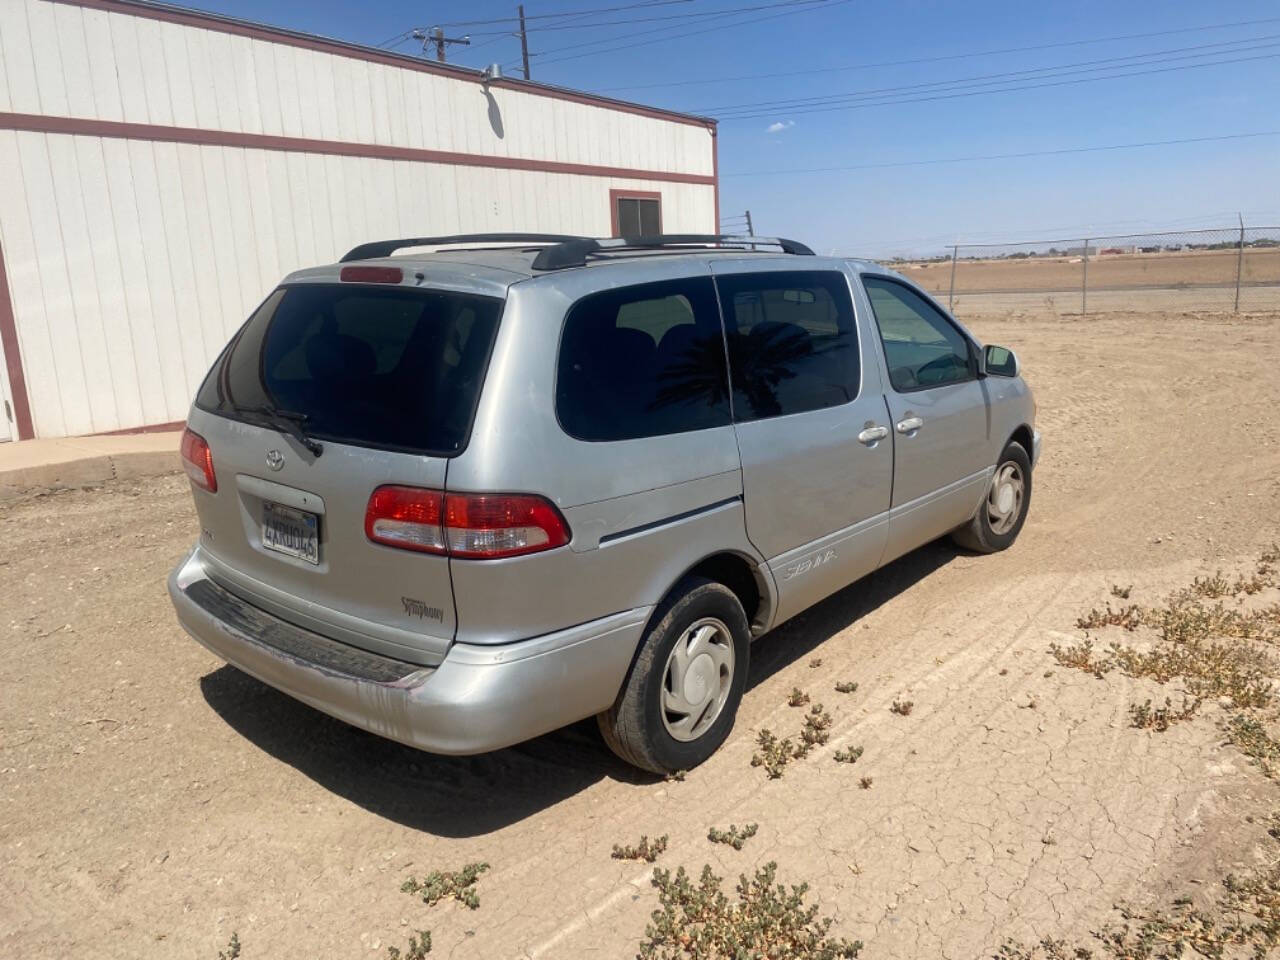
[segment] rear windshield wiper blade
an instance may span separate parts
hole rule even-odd
[[[262,418],[268,425],[282,433],[292,437],[317,458],[322,455],[324,448],[322,444],[308,436],[302,426],[311,418],[308,414],[262,405],[251,407],[235,407],[236,412]]]

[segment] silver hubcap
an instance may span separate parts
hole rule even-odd
[[[717,618],[703,618],[694,623],[680,636],[672,650],[665,668],[661,695],[663,723],[667,731],[674,739],[685,742],[697,739],[715,722],[728,698],[733,679],[734,663],[734,650],[732,637],[727,626]]]
[[[987,499],[987,514],[990,527],[995,534],[1003,534],[1012,529],[1021,513],[1025,492],[1025,482],[1019,464],[1008,460],[998,468],[992,480]]]

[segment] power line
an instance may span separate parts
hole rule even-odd
[[[571,30],[585,30],[602,28],[611,26],[664,21],[704,20],[728,15],[796,5],[806,5],[818,2],[818,0],[779,0],[779,2],[771,2],[759,4],[685,13],[581,23],[556,24],[538,27],[539,32]],[[472,36],[508,35],[510,30],[472,32]]]
[[[973,90],[955,93],[945,93],[928,96],[878,100],[873,102],[851,103],[838,103],[831,105],[815,105],[786,111],[788,116],[927,102],[1001,93],[1015,92],[1148,75],[1275,58],[1280,54],[1260,54],[1255,56],[1234,58],[1202,63],[1195,63],[1064,80],[1059,80],[986,90]],[[761,111],[746,111],[719,118],[726,121],[753,119],[778,115],[779,111],[776,107]]]
[[[711,32],[720,31],[819,9],[826,9],[847,4],[853,0],[791,0],[799,8],[694,30],[680,30],[668,36],[654,38],[664,40],[683,39]],[[625,36],[634,38],[672,30],[671,25],[642,31],[632,31],[610,38],[576,44],[542,52],[546,54],[581,49],[585,47],[611,43]],[[637,42],[633,40],[627,42],[590,51],[541,61],[543,65],[562,62],[633,48],[653,41]],[[709,19],[736,16],[732,13],[720,13]]]
[[[1068,75],[1074,72],[1093,72],[1130,66],[1147,65],[1129,61],[1172,62],[1176,60],[1233,53],[1276,45],[1261,42],[1280,39],[1280,33],[1256,37],[1176,48],[1021,70],[889,87],[875,88],[817,97],[792,98],[743,104],[712,106],[699,108],[699,112],[710,114],[719,111],[730,112],[746,108],[801,106],[813,103],[826,103],[849,99],[861,99],[939,87],[960,89],[964,84],[991,85],[1016,79],[1044,79],[1033,75]],[[1196,54],[1187,52],[1237,46],[1238,50],[1219,50],[1213,54]],[[1173,54],[1188,54],[1184,57],[1168,56]],[[1257,44],[1250,47],[1245,44]]]
[[[1058,48],[1173,35],[1280,22],[1280,17],[1158,31],[1065,41],[1028,46],[969,52],[925,58],[918,58],[781,72],[761,73],[731,77],[719,77],[601,88],[597,88],[596,93],[669,87],[686,87],[692,85],[736,82],[797,76],[808,76],[818,73],[839,72],[908,65],[913,65],[1044,50]]]
[[[635,9],[691,3],[695,0],[646,0],[646,2],[640,2],[611,7],[591,8],[583,10],[558,12],[527,15],[525,20],[534,20],[568,18],[577,18],[602,13],[622,12]],[[456,27],[492,25],[502,23],[518,23],[518,17],[503,17],[478,20],[441,22],[442,26]]]
[[[998,154],[978,155],[957,157],[806,168],[747,171],[735,173],[720,172],[721,178],[823,173],[896,168],[1054,156],[1188,144],[1263,138],[1280,136],[1280,130],[1276,130],[1129,143]]]

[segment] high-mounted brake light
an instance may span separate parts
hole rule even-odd
[[[403,270],[398,267],[368,266],[347,266],[340,269],[340,281],[346,282],[397,284],[403,280]]]
[[[180,451],[184,469],[193,483],[210,492],[217,492],[217,481],[209,445],[203,437],[188,428],[184,430],[181,440]]]
[[[365,528],[368,539],[384,545],[423,552],[444,554],[461,559],[490,559],[519,556],[559,547],[569,542],[569,528],[553,503],[539,496],[520,494],[446,494],[421,488],[402,486],[381,486],[373,492],[366,511]]]

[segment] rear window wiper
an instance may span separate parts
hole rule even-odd
[[[310,419],[310,415],[304,413],[282,409],[266,405],[250,407],[234,407],[236,412],[261,418],[271,427],[295,439],[317,458],[322,455],[324,448],[322,444],[308,436],[302,426]]]

